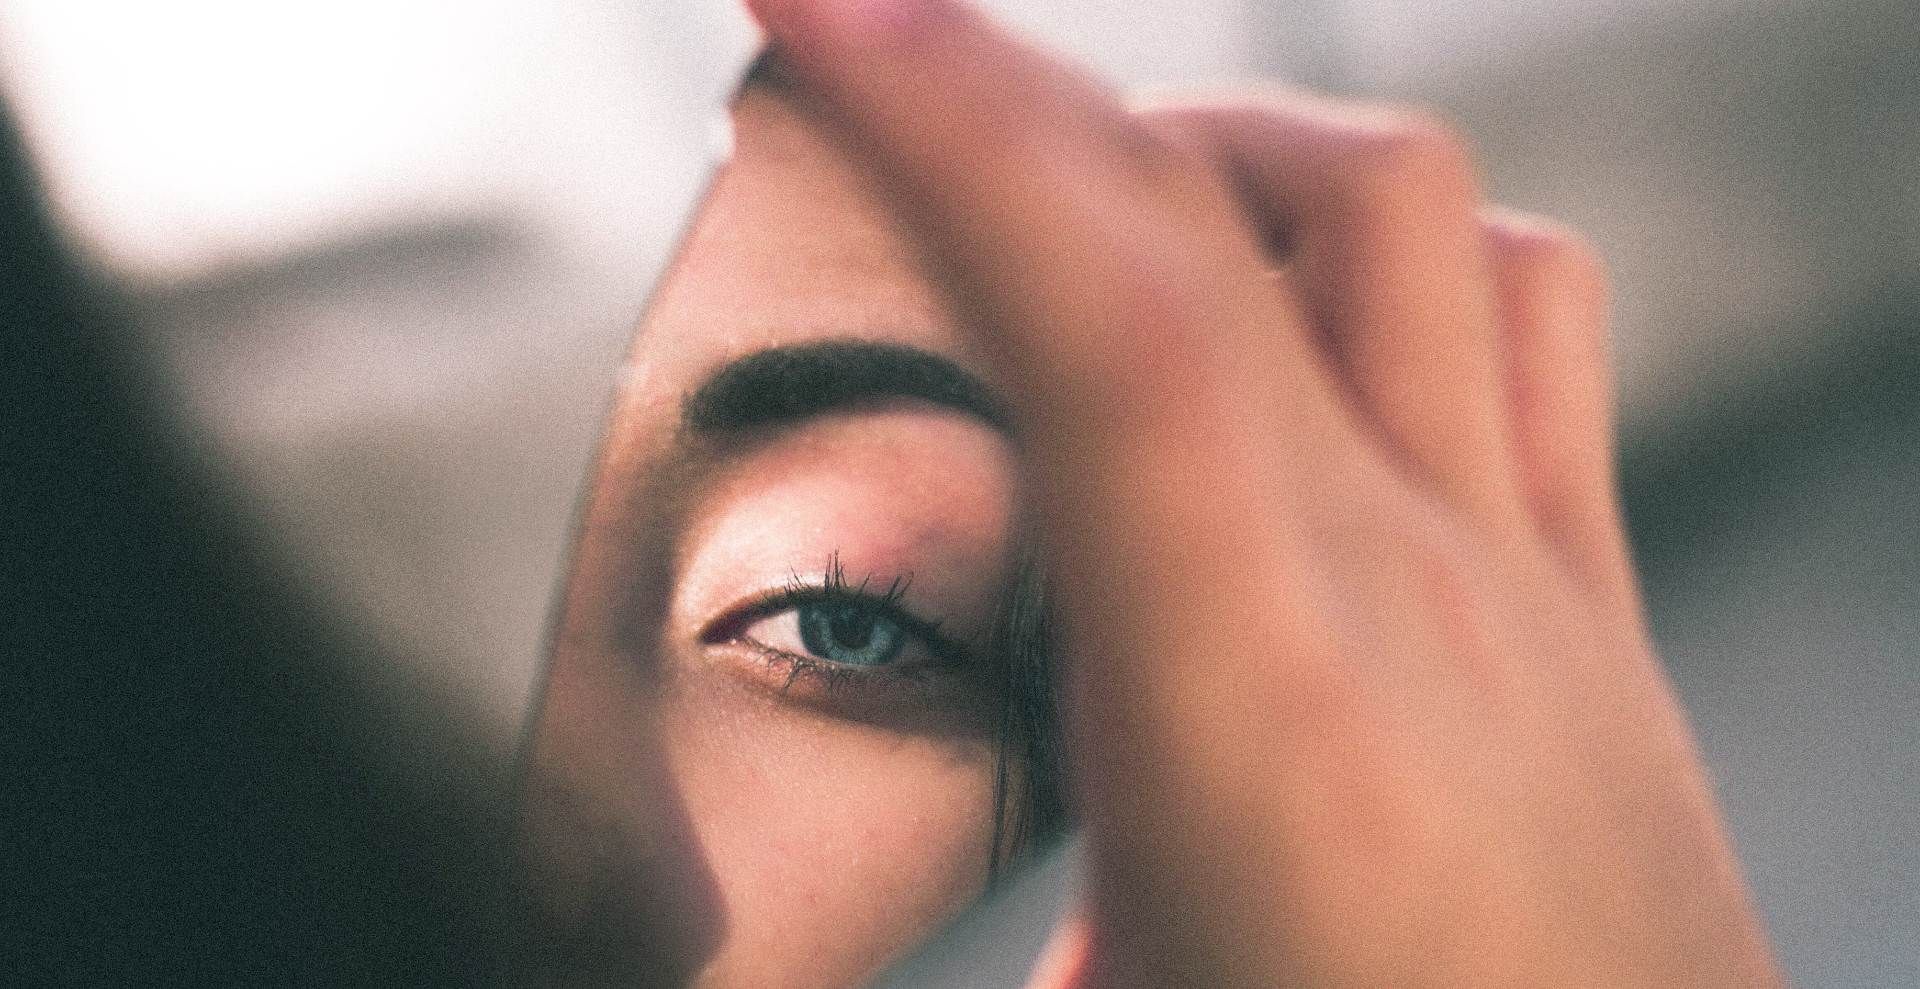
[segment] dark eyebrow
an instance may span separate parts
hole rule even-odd
[[[965,413],[1010,437],[1014,433],[1008,412],[979,378],[946,357],[911,346],[867,341],[842,340],[773,347],[749,354],[724,365],[683,402],[683,427],[693,435],[717,436],[792,423],[823,414],[871,406],[892,399],[916,399]]]

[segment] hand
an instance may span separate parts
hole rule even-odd
[[[1769,984],[1778,980],[1683,718],[1645,634],[1615,497],[1602,273],[1590,250],[1553,224],[1484,210],[1462,143],[1430,119],[1289,94],[1140,113],[951,0],[757,0],[774,44],[833,128],[875,168],[978,340],[1012,388],[1066,640],[1063,679],[1074,801],[1088,841],[1092,981],[1113,986]]]

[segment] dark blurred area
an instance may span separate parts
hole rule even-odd
[[[246,516],[184,436],[121,314],[75,272],[57,244],[10,120],[0,120],[0,396],[5,395],[4,507],[6,706],[4,919],[0,963],[7,984],[470,984],[487,979],[500,930],[501,809],[477,795],[498,792],[435,721],[432,705],[404,709],[341,674],[366,647],[322,621],[291,568],[272,566],[237,520]]]

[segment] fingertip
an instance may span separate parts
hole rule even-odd
[[[1086,989],[1092,985],[1093,930],[1083,910],[1077,909],[1062,921],[1048,941],[1025,984],[1025,989]]]
[[[898,36],[913,24],[946,5],[943,0],[744,0],[749,12],[774,42],[790,46],[798,44],[872,43],[889,36]]]
[[[1501,288],[1511,305],[1524,303],[1536,306],[1549,302],[1568,316],[1591,324],[1605,320],[1611,281],[1606,261],[1593,242],[1577,230],[1555,219],[1500,206],[1486,208],[1483,215]],[[1592,340],[1604,349],[1606,334],[1598,331]]]

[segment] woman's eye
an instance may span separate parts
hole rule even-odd
[[[758,621],[741,632],[742,638],[769,649],[851,667],[879,667],[896,664],[912,637],[901,621],[887,614],[884,609],[859,601],[826,601],[803,602]]]

